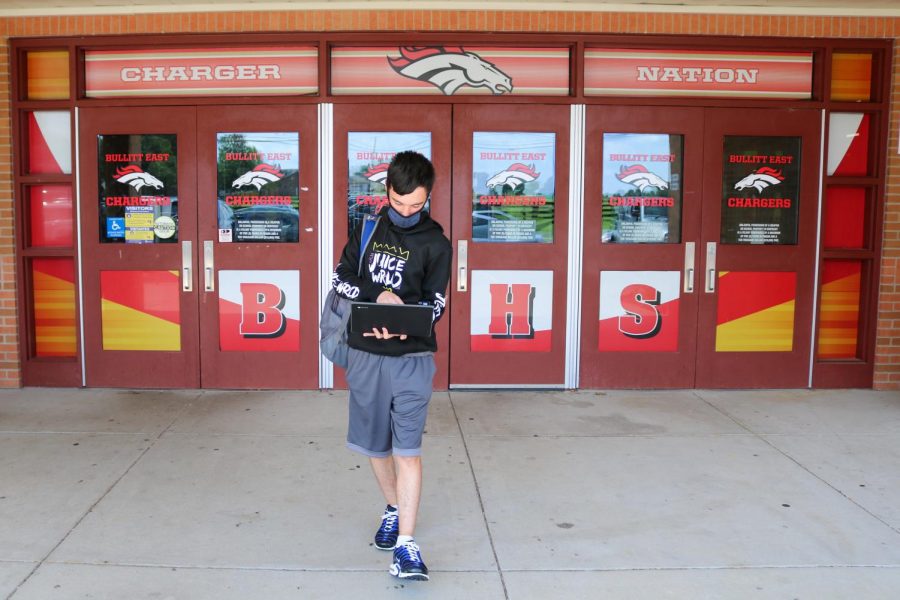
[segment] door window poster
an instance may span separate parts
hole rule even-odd
[[[679,243],[681,232],[683,155],[683,139],[682,135],[630,133],[608,133],[603,135],[602,224],[601,243]]]
[[[135,244],[176,243],[178,238],[177,138],[175,134],[113,134],[98,136],[99,238],[100,243],[122,243]]]
[[[217,133],[217,191],[218,242],[244,242],[288,243],[299,241],[299,134],[295,132],[262,132],[258,133]]]
[[[482,242],[553,243],[555,195],[555,133],[533,132],[473,132],[473,188],[472,241]]]
[[[396,153],[409,150],[417,152],[431,160],[431,132],[348,132],[348,193],[347,200],[348,222],[348,237],[367,214],[374,214],[381,210],[388,202],[385,182],[389,163]],[[430,210],[430,202],[426,202],[425,210]]]
[[[726,136],[724,140],[722,194],[721,244],[778,244],[793,245],[797,243],[801,138],[797,137],[762,137]]]

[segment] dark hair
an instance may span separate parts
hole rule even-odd
[[[403,151],[396,154],[391,161],[387,172],[386,185],[398,194],[403,195],[411,193],[419,187],[424,187],[427,193],[431,193],[435,178],[435,172],[432,163],[420,153],[412,151]]]

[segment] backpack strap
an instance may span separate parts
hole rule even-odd
[[[358,276],[361,276],[362,272],[364,257],[370,242],[373,237],[380,220],[380,216],[367,214],[364,218],[361,235],[359,260],[358,269]]]

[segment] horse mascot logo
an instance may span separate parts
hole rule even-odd
[[[780,184],[785,179],[781,171],[777,171],[769,167],[762,167],[745,177],[736,183],[734,189],[741,190],[751,187],[760,192],[767,187]]]
[[[264,163],[258,165],[249,171],[237,178],[232,184],[233,189],[239,189],[244,186],[249,185],[255,186],[258,191],[266,184],[278,181],[284,177],[284,174],[276,167]]]
[[[463,86],[470,86],[474,88],[487,87],[495,96],[512,92],[513,86],[511,78],[493,64],[483,59],[479,55],[454,46],[420,47],[405,46],[399,48],[400,57],[389,57],[388,61],[394,71],[405,77],[429,83],[437,87],[446,95],[452,95]]]
[[[387,163],[381,163],[368,169],[363,175],[371,182],[382,185],[386,187],[386,181],[389,164]]]
[[[622,165],[616,176],[619,180],[636,187],[643,193],[646,188],[653,187],[659,190],[664,190],[668,188],[668,183],[658,175],[646,169],[643,165],[636,164],[628,167]]]
[[[128,165],[130,166],[118,168],[114,175],[115,180],[130,186],[139,192],[145,186],[161,190],[164,186],[163,182],[152,175],[144,171],[139,167],[135,165]]]
[[[541,175],[534,170],[534,165],[529,166],[519,163],[514,163],[504,170],[496,174],[487,180],[486,186],[496,193],[500,193],[506,185],[513,190],[515,190],[526,183],[534,181]]]

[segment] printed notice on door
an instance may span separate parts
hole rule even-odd
[[[726,136],[724,142],[722,192],[721,244],[796,245],[799,208],[801,139],[797,137],[759,137]]]
[[[473,132],[473,180],[472,240],[478,242],[552,243],[555,207],[555,133],[519,132]]]
[[[156,244],[178,242],[177,138],[175,134],[114,134],[116,135],[98,135],[99,243]]]
[[[679,243],[681,231],[683,140],[681,135],[621,133],[603,134],[602,243]]]
[[[217,133],[217,213],[219,242],[253,242],[286,243],[299,241],[299,133],[262,132],[258,133]]]

